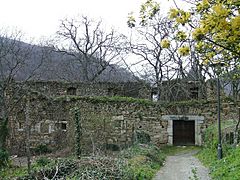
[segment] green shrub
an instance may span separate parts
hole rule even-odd
[[[141,180],[145,180],[152,179],[158,170],[159,170],[165,159],[165,156],[160,149],[153,145],[136,145],[127,149],[122,152],[121,156],[128,159],[128,166],[125,167],[128,168],[124,171],[128,174],[128,179]]]
[[[7,166],[9,163],[9,153],[5,150],[0,149],[0,169]]]
[[[143,131],[137,131],[136,134],[137,138],[135,139],[137,139],[137,143],[141,143],[146,144],[150,143],[151,140],[150,135]]]
[[[145,180],[152,179],[153,177],[159,169],[164,160],[165,157],[161,150],[155,146],[147,144],[143,145],[135,145],[131,147],[120,152],[119,156],[109,157],[96,156],[92,157],[82,157],[79,159],[73,159],[67,158],[51,160],[44,157],[40,158],[36,162],[32,167],[32,172],[31,176],[27,176],[27,169],[25,166],[20,172],[20,168],[16,169],[10,168],[4,174],[0,172],[0,176],[6,179],[16,179],[20,180],[43,179],[43,175],[49,179],[53,179],[57,169],[58,173],[54,179],[104,179],[139,180]]]
[[[34,150],[35,153],[38,154],[42,154],[51,153],[51,148],[50,150],[48,146],[44,144],[41,144],[37,146]]]
[[[131,178],[131,179],[138,180],[151,180],[154,176],[156,172],[157,171],[153,169],[148,165],[141,165],[143,166],[136,167],[132,169],[133,173],[132,177]]]
[[[107,150],[115,151],[119,151],[120,149],[119,145],[115,144],[106,144],[105,146]]]
[[[49,159],[45,157],[40,157],[40,158],[36,160],[36,164],[39,166],[45,166],[51,162],[50,159]]]

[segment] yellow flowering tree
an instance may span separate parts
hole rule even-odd
[[[238,59],[239,62],[240,52],[240,0],[187,0],[192,3],[192,8],[187,11],[181,9],[177,7],[169,10],[169,18],[175,21],[175,25],[179,27],[184,27],[188,29],[193,28],[193,32],[189,32],[194,40],[201,43],[211,44],[214,52],[223,60],[229,63],[229,60]],[[151,19],[156,13],[159,10],[160,6],[157,2],[152,0],[149,0],[141,6],[141,15],[140,17],[142,22],[146,23],[146,19]],[[176,36],[181,40],[187,37],[180,32]],[[179,2],[176,0],[169,0],[176,4]],[[186,47],[180,49],[179,52],[182,52],[183,49],[187,50]],[[199,43],[197,49],[201,51]],[[221,54],[221,56],[218,55]]]
[[[206,52],[206,59],[210,58],[213,59],[215,58],[220,59],[228,64],[231,63],[232,60],[235,61],[240,59],[240,8],[240,0],[201,0],[199,1],[193,1],[196,2],[192,10],[188,12],[176,8],[169,11],[169,17],[175,21],[177,25],[183,25],[187,24],[194,29],[192,33],[192,38],[197,41],[197,49],[201,52],[202,48],[206,48],[206,45],[210,44],[213,52],[215,52],[215,57],[213,53],[209,56]],[[197,18],[197,24],[195,24],[193,20],[196,20],[196,16]]]
[[[160,99],[162,85],[164,81],[169,81],[170,83],[165,83],[165,89],[167,85],[171,85],[171,81],[175,78],[175,82],[181,83],[187,80],[191,69],[191,78],[198,80],[203,77],[197,72],[202,70],[196,62],[197,56],[189,57],[192,53],[192,41],[188,32],[182,28],[175,27],[175,22],[167,17],[162,15],[160,9],[159,10],[160,5],[152,1],[148,1],[141,6],[140,13],[140,19],[136,18],[132,13],[130,13],[127,22],[129,27],[132,28],[132,38],[137,36],[138,38],[135,42],[131,42],[131,52],[136,55],[137,55],[140,60],[141,64],[146,63],[141,67],[146,68],[141,72],[145,72],[149,75],[144,76],[144,78],[148,77],[153,84],[157,89],[158,98]],[[180,23],[184,23],[190,17],[189,13],[181,12],[181,17],[178,18]],[[185,86],[177,86],[183,88],[179,91],[184,91],[184,87]],[[173,87],[169,87],[169,93],[171,93],[171,88]]]
[[[185,38],[189,38],[195,42],[195,45],[190,47],[185,43],[178,49],[178,53],[182,56],[188,56],[194,54],[198,56],[202,66],[208,71],[209,65],[215,62],[220,62],[225,64],[225,65],[221,72],[225,77],[228,76],[232,81],[239,82],[240,66],[240,0],[185,0],[191,4],[191,8],[187,10],[180,9],[177,2],[182,3],[177,0],[168,0],[173,1],[176,6],[169,10],[169,18],[175,22],[175,27],[181,30],[185,29],[184,31],[180,31],[176,35],[176,40],[183,42]],[[151,7],[157,2],[151,1],[147,3],[152,3]],[[148,8],[148,11],[154,9],[154,8]],[[240,84],[236,86],[240,87]]]
[[[218,62],[224,64],[221,73],[227,82],[228,80],[234,90],[233,94],[237,94],[236,92],[237,90],[239,94],[240,88],[239,90],[240,84],[239,78],[240,70],[240,0],[199,0],[195,1],[192,1],[193,6],[191,10],[188,11],[184,11],[178,8],[174,8],[170,10],[169,15],[170,18],[175,21],[176,26],[181,27],[189,27],[194,29],[191,33],[192,39],[196,41],[195,47],[194,48],[196,53],[200,53],[201,57],[202,64],[207,68],[213,63]],[[183,51],[184,47],[182,47],[178,50],[181,52]]]

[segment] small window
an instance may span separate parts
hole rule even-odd
[[[61,128],[62,130],[66,130],[67,128],[67,124],[65,123],[61,123]]]
[[[67,122],[58,122],[60,123],[56,123],[56,125],[55,125],[58,130],[66,131],[67,129]]]
[[[55,131],[54,124],[49,124],[49,133],[51,133]]]
[[[157,102],[158,100],[158,96],[157,92],[152,92],[151,94],[151,98],[153,102]]]
[[[67,90],[67,95],[76,95],[76,90],[78,90],[74,87],[69,87]]]
[[[20,122],[18,122],[18,131],[23,131],[24,129],[24,123]]]
[[[31,131],[33,132],[37,132],[40,133],[41,129],[41,123],[35,123],[37,124],[33,124],[31,127]]]

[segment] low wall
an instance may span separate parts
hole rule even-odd
[[[216,101],[189,101],[164,104],[154,103],[148,100],[114,97],[110,98],[106,97],[91,97],[69,96],[60,96],[56,98],[49,98],[33,94],[30,98],[30,104],[31,134],[31,147],[32,149],[41,144],[47,144],[53,149],[64,148],[69,147],[74,148],[75,138],[75,124],[73,108],[78,108],[80,112],[80,119],[82,130],[82,136],[81,143],[83,148],[83,152],[87,153],[105,149],[105,147],[114,147],[117,149],[126,147],[134,143],[139,134],[143,133],[150,137],[151,142],[159,146],[168,144],[172,144],[172,123],[173,119],[165,117],[194,117],[196,129],[195,130],[195,141],[196,145],[201,145],[203,132],[209,125],[216,121]],[[15,109],[10,119],[11,130],[8,143],[12,153],[18,153],[14,150],[21,148],[24,154],[25,139],[25,131],[24,126],[20,128],[18,122],[24,124],[24,110],[26,102],[21,102],[17,109]],[[237,119],[237,104],[233,105],[223,101],[222,106],[222,120]],[[18,112],[22,112],[23,116],[19,116]]]

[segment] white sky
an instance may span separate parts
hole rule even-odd
[[[47,38],[54,34],[58,29],[59,24],[59,20],[68,17],[72,17],[83,14],[95,19],[101,17],[104,23],[114,27],[121,32],[126,33],[128,28],[126,24],[128,13],[132,11],[138,12],[141,4],[147,0],[0,0],[0,27],[8,27],[12,28],[13,27],[23,31],[26,36],[38,39],[42,37],[46,37]],[[163,8],[160,9],[166,10],[169,5],[169,0],[159,0]]]

